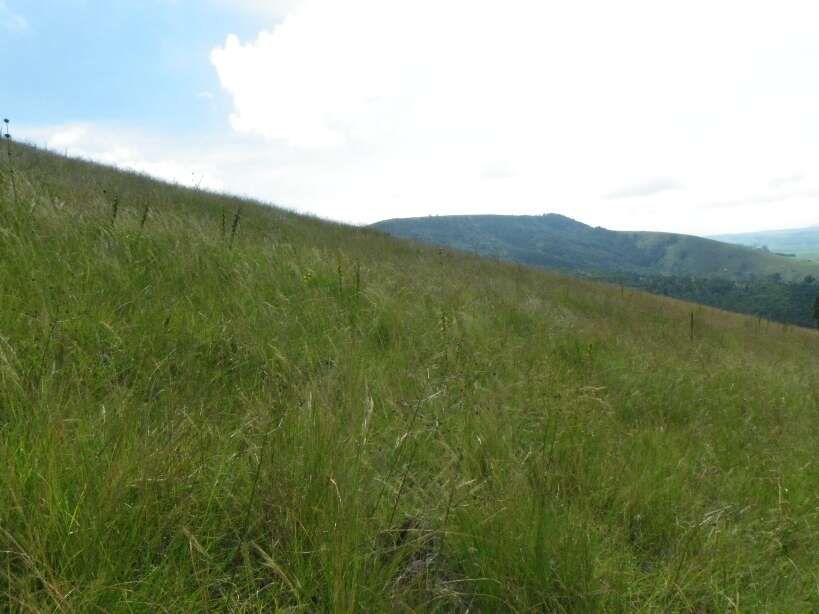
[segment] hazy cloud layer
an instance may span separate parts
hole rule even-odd
[[[800,172],[785,176],[773,178],[769,183],[770,187],[775,188],[781,188],[791,184],[800,182],[805,179],[805,173]]]
[[[663,192],[683,189],[683,185],[677,180],[670,178],[655,178],[642,183],[632,185],[616,190],[605,195],[606,199],[618,199],[651,196]]]
[[[813,209],[819,208],[819,187],[814,188],[786,191],[766,192],[737,199],[711,202],[707,204],[708,208],[718,209],[723,208],[733,208],[766,205],[778,205],[787,206],[789,201],[796,201],[806,209],[809,213]],[[773,207],[774,214],[777,207]],[[774,225],[768,229],[776,228]]]

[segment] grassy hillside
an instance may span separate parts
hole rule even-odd
[[[810,274],[819,278],[819,264],[780,256],[744,247],[686,235],[650,232],[621,232],[591,227],[561,215],[549,214],[540,216],[513,216],[491,215],[465,216],[441,216],[389,220],[377,223],[375,227],[396,236],[558,270],[603,273],[607,272],[699,276],[717,275],[734,279],[745,279],[778,273],[789,279],[801,279]]]
[[[819,445],[819,334],[625,290],[395,240],[375,231],[338,226],[217,195],[187,190],[25,148],[15,150],[15,188],[4,168],[0,194],[0,610],[88,612],[220,611],[437,612],[813,612],[819,609],[819,472],[814,469]]]
[[[759,248],[766,248],[771,252],[793,254],[795,257],[819,261],[819,227],[785,230],[779,230],[750,233],[715,236],[714,239],[725,242]]]

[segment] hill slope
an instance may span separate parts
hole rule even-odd
[[[18,146],[13,186],[5,169],[0,186],[0,487],[0,602],[17,611],[395,611],[718,612],[742,608],[761,611],[817,611],[819,472],[811,470],[819,449],[819,335],[622,289],[394,240],[378,232],[329,224],[231,198],[182,189]]]
[[[693,236],[651,232],[623,232],[591,227],[561,215],[549,214],[540,216],[505,216],[501,215],[441,216],[387,220],[376,223],[374,227],[396,236],[478,253],[557,270],[602,273],[606,272],[703,276],[717,275],[735,279],[744,279],[779,273],[789,279],[800,279],[809,274],[819,277],[819,264],[787,258],[747,248]]]

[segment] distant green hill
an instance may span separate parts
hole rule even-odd
[[[712,237],[713,239],[724,242],[766,249],[772,252],[784,254],[791,254],[796,257],[819,261],[819,226],[796,229],[764,231],[751,233],[721,235]]]
[[[688,235],[652,232],[624,232],[589,226],[562,215],[549,214],[538,216],[505,216],[501,215],[441,216],[385,220],[373,226],[396,236],[553,269],[572,272],[659,274],[702,276],[716,276],[744,280],[778,274],[785,279],[797,280],[809,275],[819,278],[819,264],[781,256],[750,248]]]

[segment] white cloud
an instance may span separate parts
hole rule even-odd
[[[797,223],[819,222],[816,202],[787,196],[774,205],[751,201],[769,189],[770,177],[789,177],[799,167],[807,179],[819,177],[819,81],[811,77],[819,60],[819,5],[803,0],[670,3],[653,0],[580,0],[571,3],[471,0],[303,0],[295,8],[276,3],[249,2],[263,9],[277,5],[281,22],[248,41],[231,36],[210,55],[222,86],[234,102],[230,122],[243,143],[253,142],[253,163],[241,171],[243,184],[260,194],[331,218],[359,222],[409,215],[494,212],[525,213],[556,211],[613,228],[650,228],[707,233],[782,225],[781,218]],[[675,185],[653,186],[651,198],[639,198],[645,189],[612,201],[605,196],[634,177],[670,177]],[[748,206],[730,211],[710,206],[718,201],[744,201]]]
[[[769,183],[770,187],[775,188],[782,188],[791,184],[800,182],[805,179],[805,174],[800,172],[799,173],[795,173],[785,176],[776,177],[772,179]]]
[[[4,0],[0,0],[0,28],[14,32],[25,31],[30,27],[25,17],[13,11]]]

